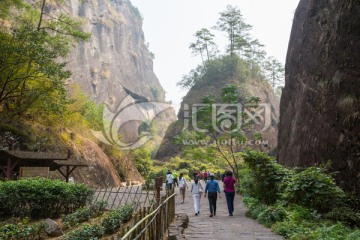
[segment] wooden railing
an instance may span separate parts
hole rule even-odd
[[[100,201],[106,201],[108,209],[115,210],[124,205],[128,203],[133,203],[135,207],[135,212],[145,207],[150,207],[156,203],[156,190],[144,190],[142,186],[126,186],[128,187],[112,188],[100,189],[96,189],[93,201],[95,202]]]
[[[120,233],[116,237],[112,237],[113,240],[134,240],[138,239],[143,240],[161,240],[165,238],[166,232],[175,216],[175,196],[174,189],[167,191],[166,196],[161,196],[157,204],[149,207],[144,207],[137,212],[132,218],[126,227],[120,230]]]

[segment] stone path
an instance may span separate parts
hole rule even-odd
[[[214,240],[218,239],[225,240],[282,240],[284,238],[274,233],[269,229],[263,226],[256,221],[245,216],[247,209],[244,204],[240,195],[236,195],[234,203],[234,216],[228,216],[226,201],[223,191],[222,191],[220,200],[218,196],[217,205],[217,215],[211,218],[209,216],[209,208],[208,199],[202,196],[200,203],[201,207],[200,215],[196,216],[194,214],[193,201],[190,189],[191,184],[186,192],[185,204],[181,204],[179,188],[175,188],[175,192],[179,194],[176,197],[176,213],[186,213],[189,217],[189,225],[184,232],[185,239],[201,239]],[[203,181],[201,185],[205,186]],[[222,188],[222,182],[219,183]]]

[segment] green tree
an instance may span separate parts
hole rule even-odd
[[[244,130],[248,132],[251,124],[251,122],[244,124],[237,120],[249,118],[240,108],[238,91],[236,86],[233,84],[227,84],[222,88],[221,95],[222,103],[225,104],[225,109],[217,109],[218,105],[215,100],[215,96],[209,95],[205,96],[202,101],[204,105],[194,113],[192,113],[193,122],[196,122],[196,126],[193,126],[193,133],[191,136],[195,141],[193,142],[197,143],[202,142],[201,140],[206,143],[203,147],[207,150],[202,153],[202,158],[211,154],[210,158],[214,160],[214,151],[216,151],[226,162],[233,171],[237,178],[240,167],[239,168],[239,162],[240,158],[238,152],[242,150],[242,145],[247,139]],[[244,103],[252,103],[251,107],[256,107],[260,99],[256,97],[252,97],[247,99]],[[200,146],[196,144],[191,146],[197,153]],[[183,136],[179,136],[177,140],[183,141]]]
[[[183,89],[189,89],[194,86],[196,82],[200,81],[203,76],[203,72],[204,68],[203,66],[199,66],[195,69],[192,69],[188,75],[184,75],[182,78],[176,85],[181,87]]]
[[[60,12],[55,15],[45,12],[46,0],[41,1],[41,7],[36,4],[31,5],[22,0],[14,1],[2,1],[0,4],[0,14],[1,18],[7,21],[12,28],[9,28],[4,25],[0,28],[0,35],[1,41],[0,50],[2,54],[0,70],[0,113],[15,116],[13,115],[21,116],[28,110],[32,108],[33,112],[42,111],[62,112],[65,108],[66,102],[66,91],[64,85],[64,80],[70,76],[70,72],[65,70],[66,62],[58,60],[65,57],[69,51],[71,44],[74,40],[84,40],[88,39],[90,35],[83,32],[80,30],[81,22],[73,20],[68,16]],[[62,4],[61,0],[57,3]]]
[[[266,52],[262,49],[264,46],[264,45],[260,43],[258,39],[256,39],[251,41],[250,40],[248,47],[245,51],[245,56],[251,63],[251,68],[253,68],[255,64],[258,65],[259,65],[264,61],[266,54]]]
[[[220,31],[226,32],[228,36],[229,43],[227,47],[227,51],[232,57],[238,50],[241,56],[243,50],[248,46],[249,38],[249,32],[253,27],[245,22],[240,10],[238,8],[228,5],[225,11],[220,12],[220,17],[215,27],[214,28]]]
[[[143,148],[139,148],[132,150],[130,153],[131,159],[135,164],[136,167],[142,176],[146,178],[150,172],[152,165],[152,161],[150,156],[150,152],[147,149]]]
[[[205,66],[204,55],[205,53],[207,61],[210,61],[211,57],[215,54],[215,50],[216,46],[213,40],[214,36],[208,29],[204,28],[203,28],[195,33],[196,41],[197,42],[191,43],[189,48],[192,49],[193,54],[198,55],[200,55],[204,66]]]
[[[276,86],[283,86],[284,84],[284,72],[285,72],[283,64],[279,62],[279,61],[272,57],[270,57],[266,60],[264,68],[267,78],[275,92]]]

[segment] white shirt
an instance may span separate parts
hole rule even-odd
[[[187,186],[187,182],[185,178],[186,177],[182,177],[179,181],[179,187],[186,187]]]
[[[203,188],[200,182],[199,181],[197,185],[194,181],[194,183],[192,183],[192,187],[191,190],[192,194],[199,194],[201,189],[202,192],[203,190]]]
[[[169,184],[173,182],[173,178],[172,174],[167,174],[167,183],[169,183]]]

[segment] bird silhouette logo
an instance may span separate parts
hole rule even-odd
[[[146,101],[140,102],[129,93],[123,100],[120,104],[115,112],[111,112],[108,108],[105,108],[103,114],[103,131],[99,131],[91,130],[92,134],[99,140],[105,144],[117,146],[121,149],[129,150],[137,148],[141,146],[151,139],[153,138],[151,132],[142,132],[141,136],[137,140],[133,142],[127,143],[122,142],[119,134],[119,130],[121,126],[127,122],[132,121],[139,121],[145,124],[150,127],[152,120],[160,113],[167,109],[172,107],[169,103],[152,102]],[[138,129],[133,129],[134,131],[138,131]]]

